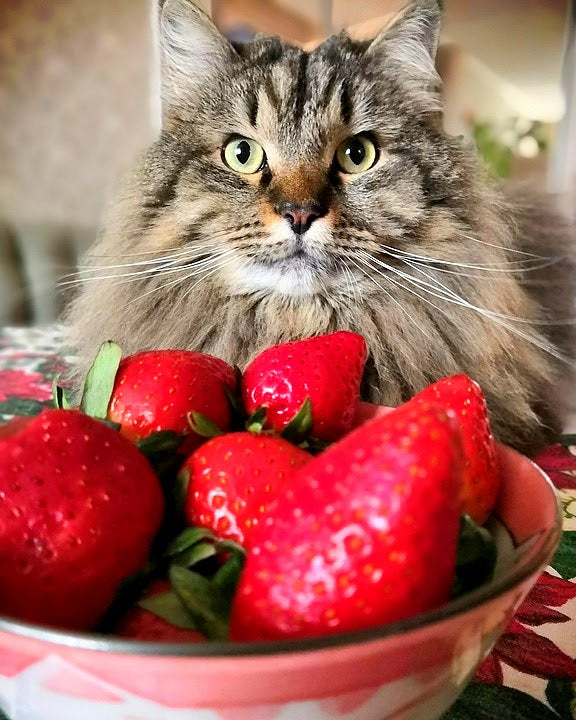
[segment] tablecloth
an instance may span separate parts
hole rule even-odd
[[[474,680],[444,720],[574,720],[576,716],[576,436],[564,436],[560,444],[549,447],[536,458],[558,489],[564,515],[564,528],[562,542],[551,564],[542,575],[489,656],[480,667]],[[52,379],[65,372],[72,358],[64,347],[63,334],[58,326],[42,328],[7,328],[0,331],[0,424],[15,415],[37,414],[43,407],[51,407]]]

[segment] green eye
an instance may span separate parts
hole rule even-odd
[[[265,163],[266,157],[263,148],[256,141],[246,138],[236,138],[229,141],[224,147],[222,153],[222,158],[225,164],[234,171],[245,174],[254,174],[261,170]]]
[[[361,135],[350,137],[340,145],[336,152],[336,159],[339,166],[342,171],[349,174],[358,174],[366,171],[373,167],[378,158],[378,150],[375,144],[368,137]]]

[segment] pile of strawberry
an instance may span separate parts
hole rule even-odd
[[[396,409],[379,408],[359,401],[367,348],[362,337],[349,331],[336,333],[275,346],[259,354],[242,373],[214,356],[179,350],[155,350],[124,357],[115,343],[105,343],[88,375],[79,407],[72,409],[62,389],[55,387],[56,408],[33,418],[19,418],[0,428],[0,613],[22,620],[76,630],[91,630],[147,639],[184,641],[208,638],[251,641],[318,636],[372,627],[433,609],[490,577],[496,556],[490,534],[482,527],[494,508],[500,481],[483,394],[465,374],[442,379]]]

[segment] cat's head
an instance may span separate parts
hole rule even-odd
[[[358,285],[372,273],[371,259],[382,245],[400,247],[431,232],[430,223],[442,226],[465,213],[462,166],[456,143],[441,132],[440,83],[434,64],[441,14],[437,0],[419,0],[412,4],[372,41],[356,42],[342,32],[308,52],[274,38],[259,38],[243,46],[233,46],[191,0],[165,0],[159,11],[162,70],[163,133],[156,152],[163,169],[152,173],[158,180],[147,203],[172,213],[170,246],[195,242],[212,261],[206,267],[226,277],[232,292],[276,292],[296,297]]]

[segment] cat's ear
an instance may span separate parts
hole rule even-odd
[[[387,26],[369,46],[368,52],[386,64],[388,68],[393,67],[409,89],[427,110],[435,111],[439,109],[440,101],[439,97],[440,79],[435,66],[435,60],[439,40],[443,1],[439,0],[414,0]]]
[[[211,79],[215,77],[223,66],[238,58],[236,51],[215,25],[209,16],[191,0],[158,0],[158,15],[162,81],[162,96],[164,108],[176,107],[187,97],[193,97],[201,93],[202,88],[208,87]]]

